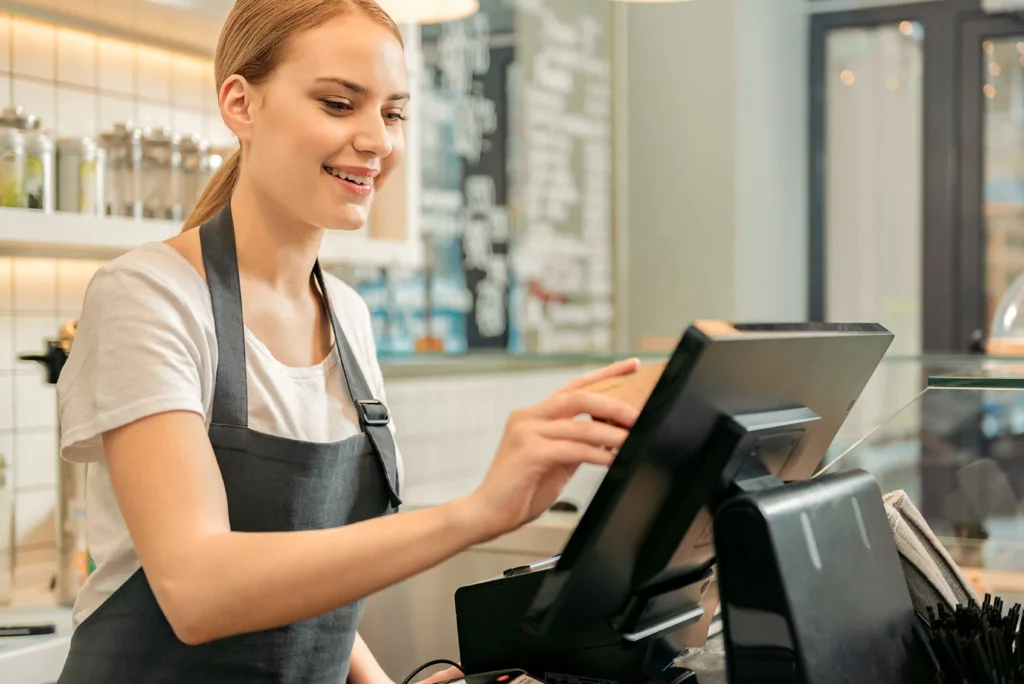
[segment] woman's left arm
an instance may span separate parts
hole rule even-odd
[[[350,669],[348,684],[394,684],[390,677],[386,674],[377,661],[362,638],[357,632],[350,659]]]

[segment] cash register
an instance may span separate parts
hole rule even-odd
[[[679,652],[704,645],[711,616],[720,606],[729,683],[759,682],[904,684],[918,680],[921,664],[915,633],[915,614],[876,482],[864,471],[815,476],[828,448],[889,347],[893,336],[881,326],[828,324],[746,325],[702,320],[689,327],[655,381],[636,422],[561,554],[458,589],[455,599],[461,665],[466,675],[518,668],[549,684],[697,684],[697,676],[678,663]]]

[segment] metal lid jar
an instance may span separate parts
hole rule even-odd
[[[99,135],[99,145],[105,150],[107,159],[105,188],[106,192],[106,215],[142,218],[142,131],[129,123],[116,123],[113,129]]]
[[[210,160],[210,147],[208,142],[194,135],[185,135],[180,138],[181,172],[181,178],[179,200],[179,214],[174,216],[175,220],[183,220],[188,216],[205,186],[209,174]]]
[[[106,151],[91,137],[78,137],[76,138],[63,138],[58,141],[58,210],[103,217],[105,211]]]
[[[25,188],[26,156],[24,137],[19,129],[0,127],[0,207],[26,207]]]
[[[0,114],[0,126],[18,129],[23,133],[26,159],[24,182],[25,202],[27,207],[52,212],[56,206],[56,154],[54,140],[42,130],[42,123],[39,118],[26,112],[22,106],[5,108]]]
[[[147,218],[164,219],[175,219],[181,215],[180,197],[181,163],[180,138],[168,128],[146,129],[142,137],[142,188],[143,216]]]

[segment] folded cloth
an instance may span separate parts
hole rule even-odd
[[[971,586],[949,554],[936,537],[919,511],[901,489],[885,495],[882,500],[894,537],[915,610],[921,615],[926,615],[926,609],[944,603],[953,608],[959,604],[966,605],[977,598]]]

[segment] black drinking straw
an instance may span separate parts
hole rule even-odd
[[[987,594],[980,606],[972,599],[967,606],[959,605],[953,610],[944,604],[926,608],[926,617],[920,617],[917,631],[926,653],[936,672],[935,681],[939,684],[1024,684],[1024,637],[1021,633],[1022,606],[1018,603],[1009,609],[1001,598]]]

